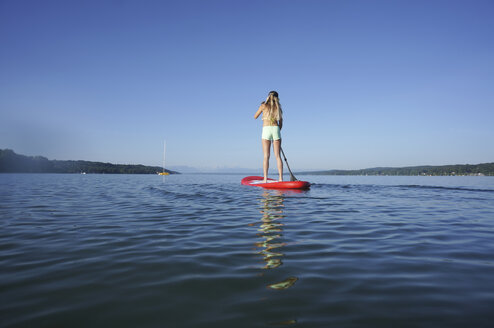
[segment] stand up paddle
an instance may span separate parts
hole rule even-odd
[[[280,149],[285,161],[290,174],[290,181],[298,181],[293,174],[289,166],[285,155],[283,150],[281,146],[280,145]]]
[[[268,189],[310,189],[310,183],[306,181],[284,181],[280,182],[276,180],[268,178],[266,183],[263,182],[264,178],[261,176],[249,176],[242,179],[241,182],[242,185],[261,187]]]
[[[252,186],[262,187],[268,189],[310,189],[310,183],[306,181],[301,181],[297,180],[291,171],[289,166],[285,155],[283,151],[280,146],[280,148],[287,166],[290,173],[290,181],[282,181],[282,182],[272,179],[268,178],[266,183],[264,182],[264,178],[260,176],[250,176],[246,177],[241,180],[241,184],[245,185]]]
[[[262,103],[253,118],[256,119],[262,114],[263,124],[262,140],[279,140],[279,145],[281,145],[281,136],[280,131],[283,123],[281,104],[280,106],[278,92],[274,91],[270,91],[266,100]],[[310,183],[305,181],[298,181],[293,174],[288,164],[286,157],[282,148],[280,147],[281,152],[288,168],[290,175],[290,181],[277,181],[273,179],[265,179],[259,176],[248,176],[241,180],[242,185],[256,186],[273,189],[307,189],[310,187]],[[269,157],[269,148],[266,152],[264,141],[263,144],[263,151],[265,156]],[[279,173],[283,173],[281,167]],[[272,145],[269,142],[269,147]],[[268,167],[264,167],[265,170]]]

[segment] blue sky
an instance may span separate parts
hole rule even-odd
[[[280,1],[21,1],[0,0],[0,148],[10,148],[21,154],[46,156],[51,159],[79,159],[120,163],[161,164],[163,140],[167,142],[167,167],[183,165],[202,168],[258,168],[262,166],[261,121],[253,119],[253,115],[270,90],[278,90],[284,111],[283,145],[292,169],[351,169],[384,166],[430,165],[494,162],[494,1]]]

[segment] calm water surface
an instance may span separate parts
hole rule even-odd
[[[92,175],[0,174],[0,327],[268,327],[279,326],[314,327],[490,327],[494,319],[494,177],[376,177],[298,176],[315,183],[310,190],[298,193],[273,191],[240,185],[241,175],[180,175],[165,177],[142,175]]]

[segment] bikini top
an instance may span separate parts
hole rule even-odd
[[[262,119],[263,121],[267,121],[271,124],[279,125],[278,124],[278,123],[276,119],[271,117],[267,116],[265,111],[263,109]],[[265,105],[265,102],[261,103],[264,105]]]
[[[277,122],[277,120],[273,118],[269,117],[264,117],[264,113],[262,119],[262,120],[267,121],[271,123],[276,124]]]

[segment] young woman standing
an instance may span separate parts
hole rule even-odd
[[[278,181],[283,181],[283,164],[280,156],[281,140],[281,131],[283,122],[281,105],[280,105],[278,93],[275,91],[270,91],[267,98],[261,105],[253,117],[256,119],[262,114],[263,125],[262,136],[262,144],[264,157],[263,162],[263,166],[264,182],[267,182],[269,163],[271,143],[273,144],[273,149],[277,164],[279,177]]]

